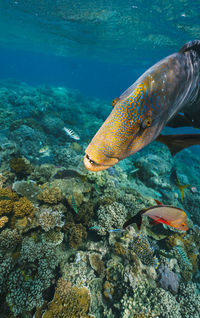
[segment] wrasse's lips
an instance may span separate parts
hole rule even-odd
[[[87,153],[84,157],[84,164],[86,168],[87,169],[91,171],[96,171],[94,172],[105,170],[111,167],[113,165],[105,165],[99,164],[92,160],[88,155]]]

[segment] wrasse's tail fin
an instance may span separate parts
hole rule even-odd
[[[164,144],[168,147],[170,151],[172,156],[173,156],[180,151],[191,146],[196,145],[200,145],[200,134],[179,134],[177,135],[159,135],[156,140]]]
[[[200,40],[194,40],[192,41],[191,41],[185,44],[179,51],[179,53],[183,54],[184,53],[191,50],[196,51],[200,56]]]

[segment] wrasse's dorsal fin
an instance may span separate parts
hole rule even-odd
[[[179,134],[177,135],[159,135],[156,140],[157,141],[159,141],[164,144],[168,147],[170,151],[172,156],[173,156],[180,151],[191,146],[196,145],[200,145],[200,134]]]
[[[192,41],[191,41],[185,44],[179,51],[179,53],[183,54],[184,53],[191,50],[196,51],[200,56],[200,40],[194,40]]]
[[[114,108],[120,99],[121,98],[115,98],[112,102],[112,107]]]

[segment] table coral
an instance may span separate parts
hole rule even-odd
[[[51,187],[53,188],[45,189],[37,196],[38,200],[39,200],[46,203],[51,204],[56,204],[62,200],[62,197],[60,189],[56,187]]]

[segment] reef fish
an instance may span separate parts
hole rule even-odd
[[[84,164],[87,169],[93,171],[97,171],[104,170],[114,165],[123,159],[135,153],[150,143],[158,137],[158,141],[165,143],[170,149],[173,155],[185,148],[194,144],[200,144],[200,134],[168,136],[160,135],[161,130],[167,124],[178,114],[178,121],[174,125],[183,126],[194,125],[195,123],[200,126],[200,121],[196,121],[194,114],[191,117],[189,109],[194,109],[196,113],[200,112],[200,40],[195,40],[185,44],[179,51],[163,59],[149,69],[118,98],[113,101],[113,109],[108,117],[85,150]],[[183,109],[187,109],[186,116]],[[181,109],[183,115],[179,114]]]
[[[188,230],[187,221],[187,216],[185,212],[181,209],[173,206],[163,205],[158,201],[156,200],[159,204],[155,206],[150,207],[141,211],[133,217],[126,222],[124,223],[123,228],[125,228],[129,225],[133,223],[137,224],[138,229],[140,229],[142,224],[142,216],[146,216],[150,217],[153,221],[150,223],[154,224],[158,224],[160,223],[165,224],[172,227],[181,230],[186,231]]]

